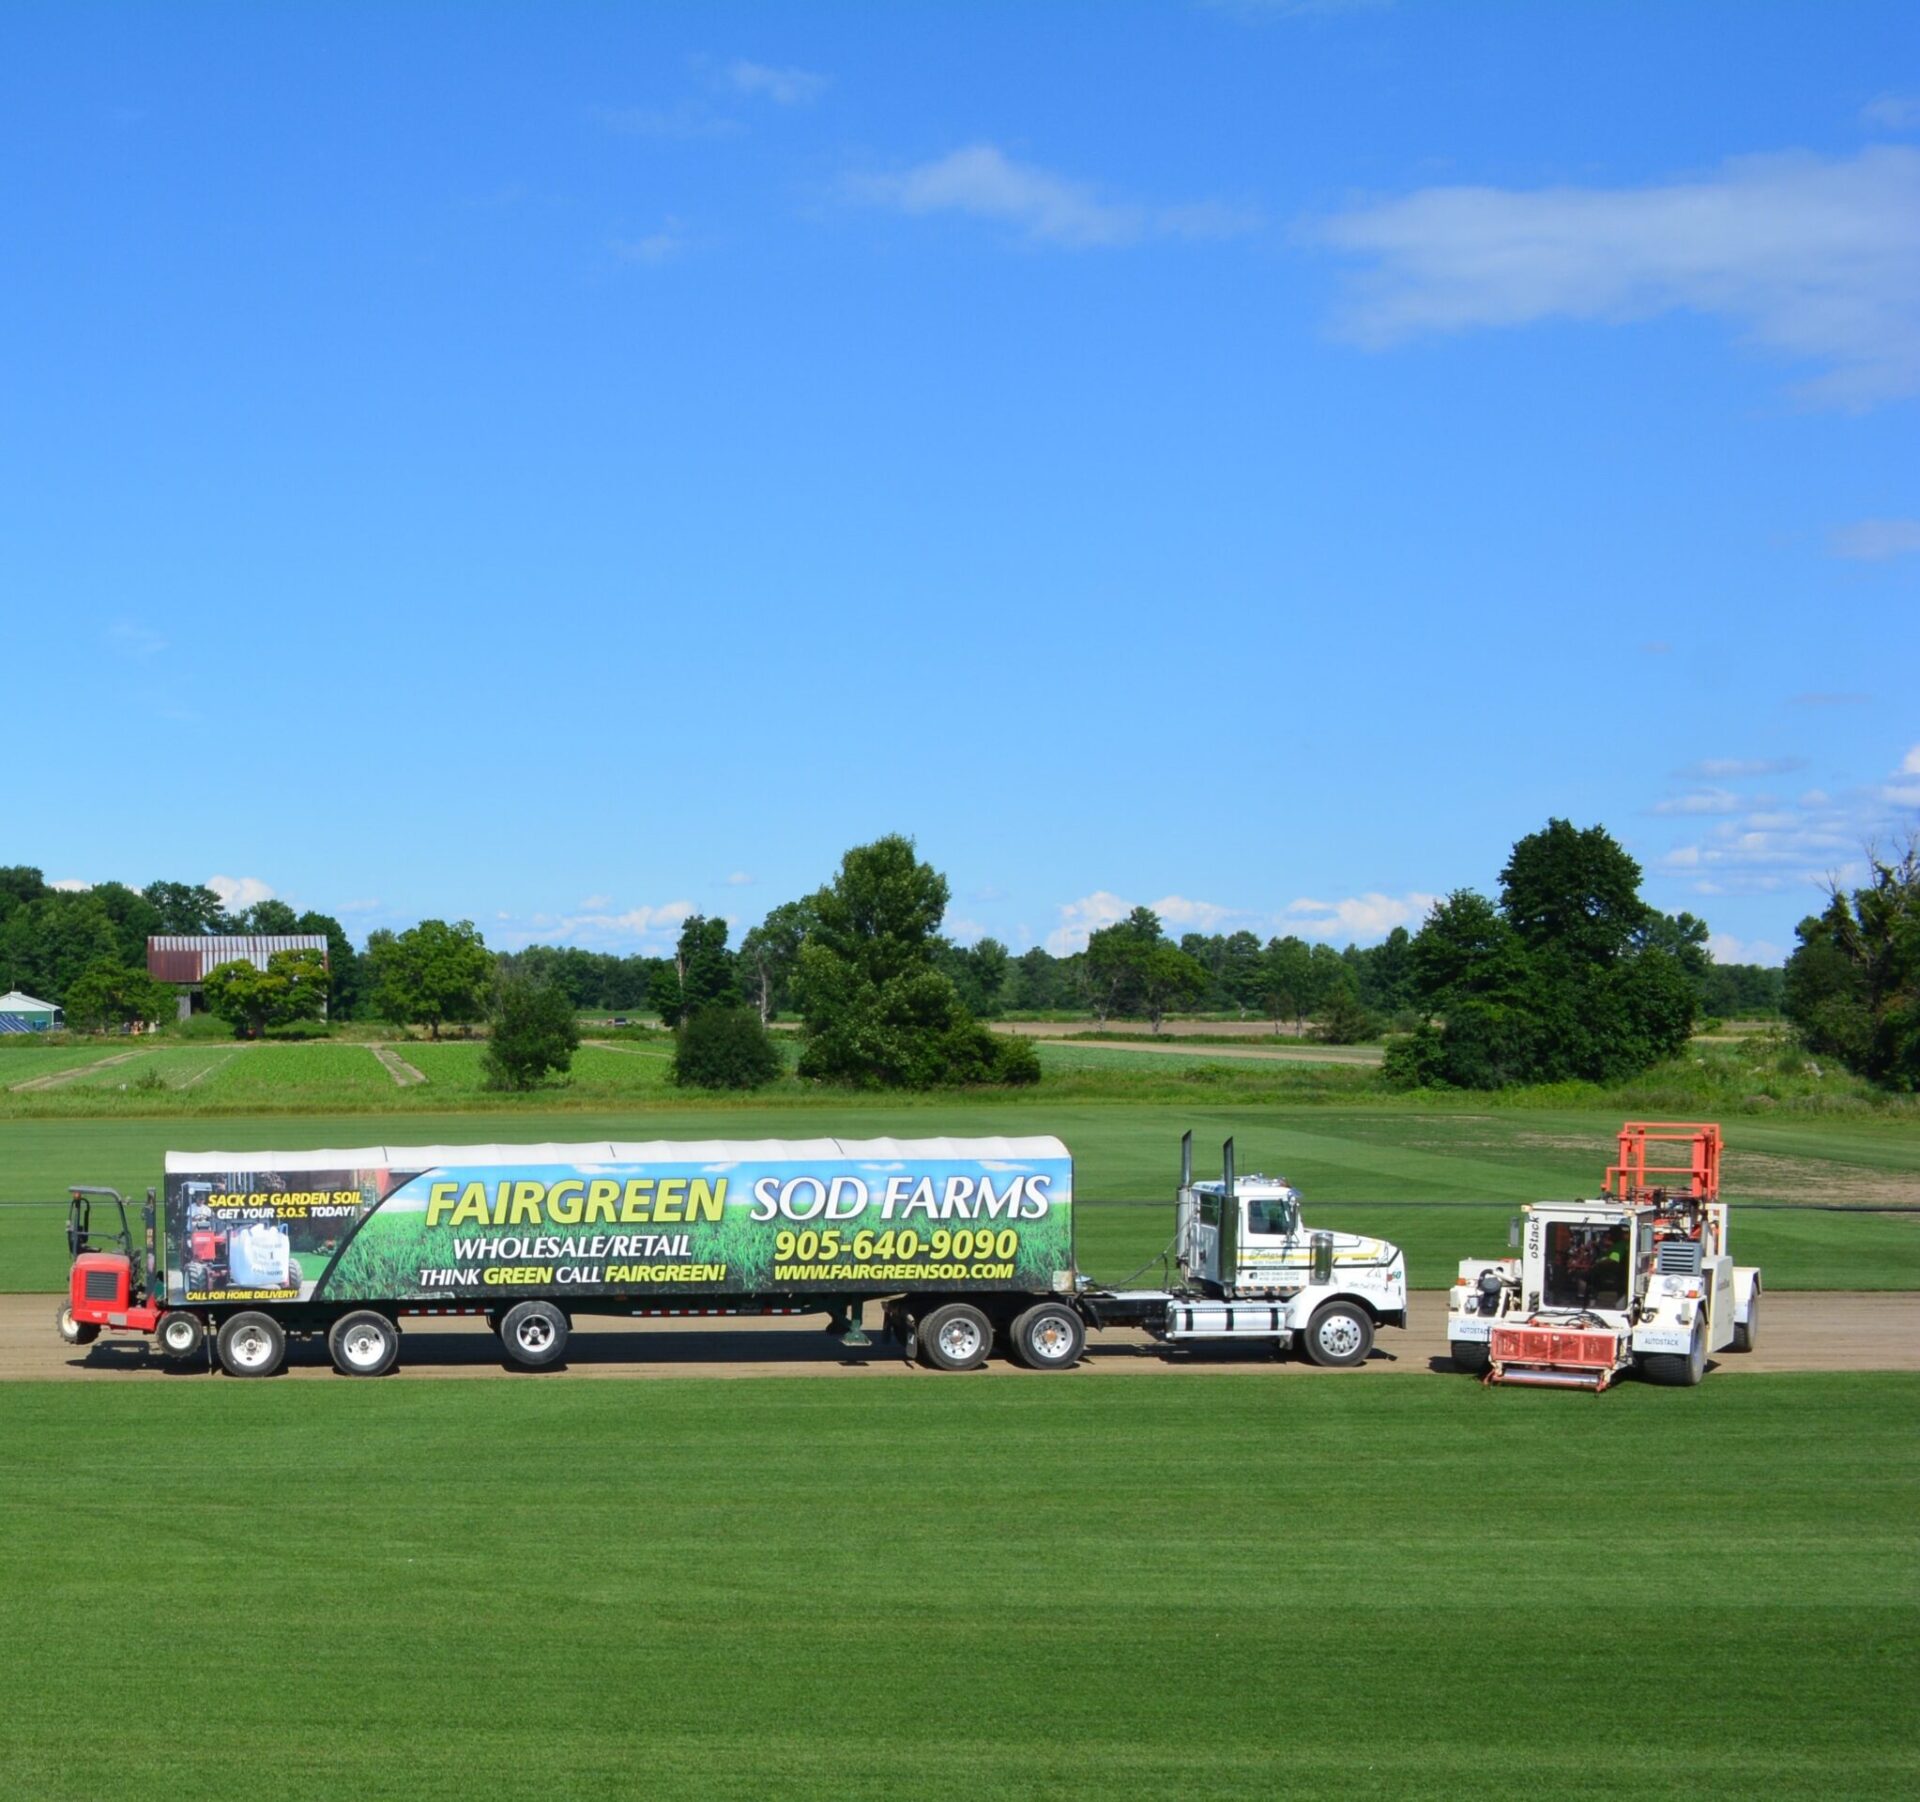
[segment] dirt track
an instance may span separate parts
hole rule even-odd
[[[820,1319],[654,1320],[641,1324],[583,1316],[576,1329],[572,1357],[560,1375],[583,1378],[930,1376],[903,1361],[897,1347],[847,1348],[822,1332]],[[1886,1293],[1770,1293],[1763,1296],[1759,1347],[1751,1354],[1722,1353],[1712,1367],[1727,1372],[1920,1370],[1920,1292]],[[48,1295],[0,1295],[0,1380],[132,1378],[163,1382],[186,1374],[149,1357],[144,1340],[110,1334],[89,1348],[68,1348],[52,1328],[58,1298]],[[1093,1336],[1082,1371],[1157,1375],[1233,1370],[1332,1376],[1298,1363],[1232,1346],[1164,1353],[1141,1333],[1116,1331]],[[398,1374],[404,1377],[498,1377],[504,1375],[496,1342],[476,1319],[408,1319]],[[1408,1332],[1384,1331],[1368,1368],[1382,1373],[1454,1373],[1446,1357],[1443,1293],[1416,1293]],[[333,1377],[323,1346],[312,1340],[295,1346],[289,1374],[302,1379]],[[985,1368],[992,1373],[1031,1375],[997,1359]]]

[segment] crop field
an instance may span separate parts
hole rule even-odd
[[[240,1115],[230,1118],[63,1118],[0,1121],[0,1291],[54,1291],[65,1279],[61,1197],[70,1182],[104,1183],[134,1195],[159,1182],[165,1151],[524,1140],[1058,1133],[1076,1156],[1081,1267],[1110,1282],[1152,1258],[1168,1239],[1181,1131],[1194,1128],[1199,1171],[1214,1171],[1221,1139],[1235,1135],[1240,1169],[1283,1174],[1306,1195],[1308,1221],[1391,1237],[1406,1249],[1414,1287],[1445,1287],[1460,1256],[1503,1252],[1510,1215],[1522,1201],[1592,1192],[1609,1158],[1618,1116],[1532,1110],[1523,1114],[1439,1113],[1429,1109],[1121,1106],[1098,1103],[929,1101],[906,1105],[847,1099],[805,1107],[689,1105],[668,1091],[616,1113],[585,1110],[454,1113]],[[1920,1215],[1884,1211],[1920,1205],[1920,1132],[1879,1120],[1743,1120],[1728,1122],[1727,1194],[1736,1202],[1788,1203],[1796,1212],[1735,1208],[1735,1255],[1761,1265],[1770,1288],[1920,1288]],[[315,1046],[292,1049],[361,1059],[392,1096],[408,1096],[361,1047]],[[606,1051],[599,1056],[652,1066],[652,1060]],[[1806,1202],[1848,1207],[1846,1215],[1805,1207]],[[436,1048],[477,1058],[476,1046]]]
[[[1202,1382],[711,1384],[0,1385],[9,1480],[0,1490],[0,1593],[34,1600],[10,1616],[6,1793],[20,1802],[85,1802],[125,1791],[130,1758],[154,1794],[253,1802],[264,1779],[286,1801],[595,1798],[1273,1796],[1607,1795],[1622,1798],[1909,1796],[1920,1781],[1911,1716],[1920,1608],[1920,1378],[1780,1376],[1589,1398],[1444,1385],[1222,1376]]]

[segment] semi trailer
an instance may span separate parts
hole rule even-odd
[[[72,1266],[58,1331],[75,1346],[109,1332],[146,1335],[164,1358],[256,1378],[281,1368],[290,1336],[320,1336],[341,1373],[379,1376],[398,1362],[402,1320],[423,1315],[474,1315],[498,1333],[507,1362],[528,1369],[560,1363],[576,1316],[826,1314],[829,1333],[865,1345],[864,1306],[877,1301],[886,1334],[927,1367],[970,1370],[998,1349],[1029,1369],[1069,1369],[1081,1359],[1089,1328],[1136,1326],[1167,1347],[1202,1341],[1248,1341],[1336,1367],[1363,1363],[1381,1325],[1406,1326],[1406,1272],[1400,1249],[1382,1240],[1306,1228],[1297,1193],[1278,1177],[1237,1177],[1229,1139],[1218,1180],[1194,1180],[1191,1132],[1185,1136],[1164,1288],[1103,1288],[1077,1270],[1072,1159],[1060,1140],[1048,1137],[381,1147],[329,1151],[168,1153],[164,1186],[133,1215],[115,1190],[73,1189],[67,1230]]]
[[[1700,1383],[1710,1352],[1754,1348],[1762,1273],[1731,1261],[1727,1205],[1719,1199],[1722,1138],[1717,1124],[1629,1122],[1620,1130],[1617,1161],[1608,1169],[1599,1199],[1529,1204],[1512,1228],[1513,1258],[1463,1260],[1448,1299],[1448,1338],[1453,1364],[1491,1383],[1604,1390],[1630,1371],[1656,1383],[1685,1386]]]

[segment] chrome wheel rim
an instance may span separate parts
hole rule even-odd
[[[370,1325],[360,1325],[346,1335],[343,1344],[343,1352],[349,1363],[362,1370],[377,1366],[385,1356],[387,1339],[382,1331]]]
[[[517,1327],[515,1337],[518,1348],[524,1352],[534,1354],[550,1349],[554,1342],[555,1336],[552,1324],[544,1318],[534,1317],[522,1321]]]
[[[163,1336],[166,1349],[176,1354],[183,1354],[191,1349],[195,1339],[195,1330],[189,1322],[175,1320],[168,1325]]]
[[[1050,1316],[1043,1319],[1029,1334],[1029,1348],[1036,1358],[1048,1362],[1061,1361],[1072,1354],[1074,1335],[1070,1322],[1059,1316]]]
[[[1341,1314],[1322,1322],[1316,1331],[1319,1347],[1330,1357],[1344,1359],[1356,1355],[1362,1343],[1362,1334],[1358,1323],[1350,1317]]]
[[[938,1347],[944,1356],[955,1361],[966,1361],[978,1356],[984,1342],[981,1330],[973,1320],[962,1318],[944,1323],[937,1336]]]
[[[230,1341],[230,1349],[234,1362],[249,1370],[263,1368],[271,1359],[273,1346],[270,1335],[263,1329],[250,1326],[235,1334]]]

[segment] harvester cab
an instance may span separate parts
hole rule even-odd
[[[76,1187],[70,1193],[67,1236],[71,1260],[68,1295],[57,1314],[60,1337],[73,1346],[92,1342],[104,1326],[127,1327],[152,1314],[155,1285],[155,1193],[150,1188],[142,1212],[143,1242],[137,1246],[125,1198],[112,1188]]]
[[[1687,1386],[1701,1381],[1708,1353],[1726,1348],[1751,1349],[1757,1318],[1759,1271],[1734,1266],[1728,1251],[1728,1211],[1719,1198],[1721,1134],[1715,1125],[1630,1122],[1620,1132],[1618,1157],[1595,1200],[1530,1205],[1519,1222],[1519,1256],[1502,1260],[1464,1260],[1449,1299],[1449,1343],[1454,1363],[1493,1382],[1603,1390],[1632,1368],[1656,1382]]]

